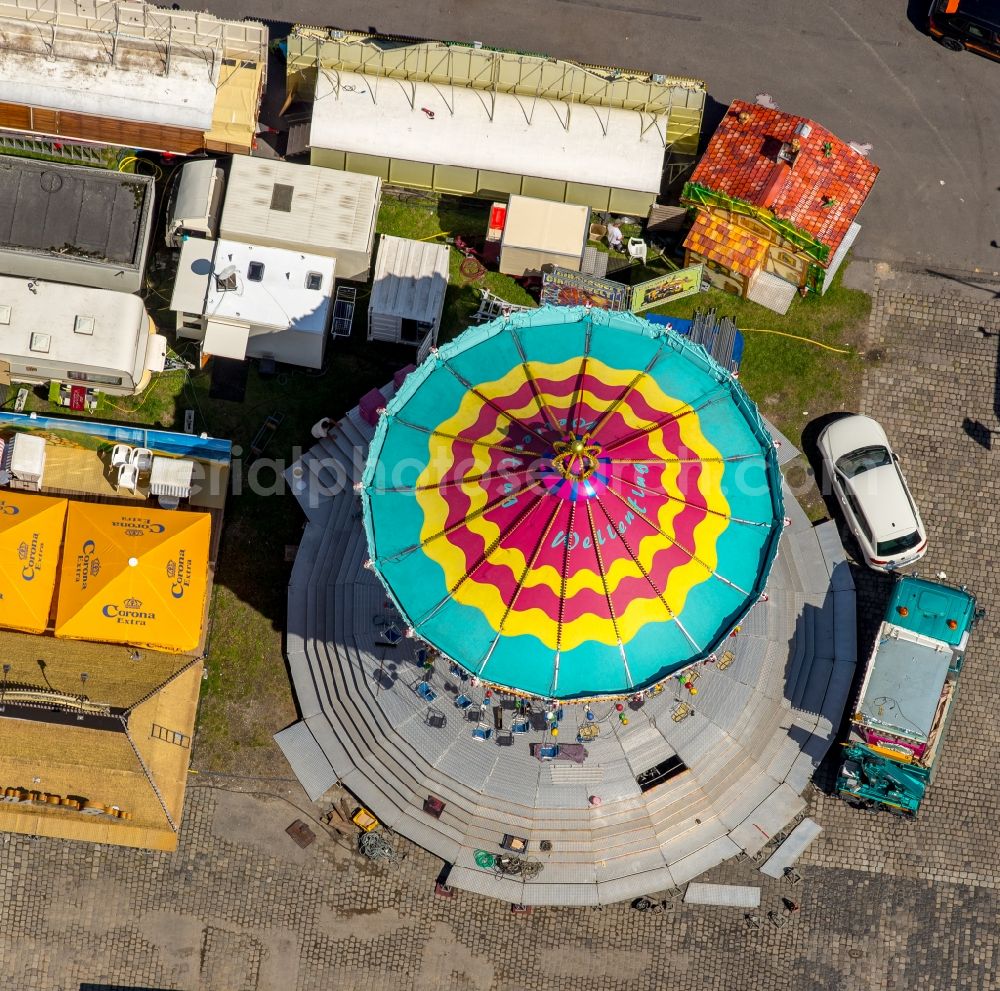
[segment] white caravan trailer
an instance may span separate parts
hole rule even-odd
[[[140,297],[110,290],[0,276],[0,383],[14,382],[43,384],[51,381],[88,387],[112,395],[132,395],[145,389],[153,372],[163,371],[167,339],[157,334]]]

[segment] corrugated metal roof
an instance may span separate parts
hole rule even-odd
[[[339,251],[370,252],[373,243],[375,222],[380,200],[381,180],[377,177],[311,166],[235,155],[229,177],[220,225],[220,236],[278,247],[298,247],[315,253],[334,254]]]
[[[397,316],[422,322],[435,323],[439,318],[448,281],[449,263],[448,249],[442,245],[383,235],[380,239],[369,309],[374,313]]]

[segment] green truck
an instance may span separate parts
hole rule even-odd
[[[837,795],[853,806],[871,811],[883,810],[907,818],[915,818],[934,775],[948,725],[955,707],[958,685],[970,634],[985,612],[968,589],[908,575],[898,577],[865,672],[853,714],[836,787]]]

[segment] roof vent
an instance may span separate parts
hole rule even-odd
[[[272,194],[270,206],[270,210],[289,213],[291,212],[294,187],[288,184],[274,183],[272,189]]]
[[[812,132],[812,128],[810,124],[802,120],[795,128],[794,133],[804,139],[809,137]]]

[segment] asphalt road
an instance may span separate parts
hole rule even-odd
[[[480,41],[492,45],[706,79],[711,98],[710,127],[733,98],[768,92],[782,109],[816,119],[844,139],[869,142],[882,173],[860,218],[864,228],[854,255],[919,270],[1000,273],[1000,226],[1000,63],[970,54],[946,52],[914,25],[924,20],[930,0],[842,0],[833,4],[793,0],[505,0],[501,3],[467,0],[463,4],[398,0],[325,2],[310,0],[206,0],[215,14],[364,29],[422,37]],[[204,0],[187,0],[183,5],[201,8]]]

